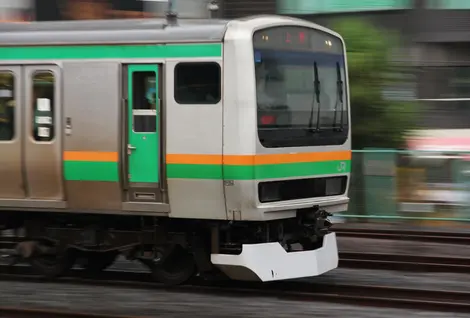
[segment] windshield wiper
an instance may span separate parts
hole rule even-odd
[[[308,130],[311,132],[319,132],[320,130],[320,113],[321,109],[320,96],[320,82],[318,76],[318,69],[317,64],[318,63],[314,62],[314,83],[313,81],[314,87],[314,94],[312,102],[310,117],[309,121]],[[313,129],[313,117],[315,101],[316,101],[318,105],[317,118],[317,122],[316,129]]]
[[[337,84],[337,99],[335,107],[333,123],[333,129],[337,130],[338,131],[343,131],[344,127],[344,122],[343,124],[344,119],[343,112],[344,114],[343,107],[344,109],[343,94],[344,96],[343,87],[343,82],[341,78],[341,73],[340,69],[339,62],[336,62]],[[337,118],[337,111],[338,105],[339,104],[341,113],[340,126],[338,129],[336,128]]]

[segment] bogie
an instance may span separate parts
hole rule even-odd
[[[181,284],[189,280],[196,272],[196,266],[193,255],[185,248],[180,245],[173,245],[156,248],[156,259],[150,259],[147,258],[139,260],[150,269],[153,278],[157,281],[169,286]]]
[[[119,255],[124,255],[127,259],[139,261],[149,268],[154,279],[167,285],[174,285],[183,283],[190,279],[196,272],[212,270],[209,258],[209,249],[201,243],[204,239],[204,228],[200,227],[197,232],[190,228],[197,228],[199,221],[195,220],[191,222],[184,220],[180,221],[160,220],[150,217],[126,217],[116,218],[112,216],[101,216],[97,219],[90,216],[82,218],[76,216],[72,217],[66,214],[56,218],[57,214],[36,214],[30,215],[26,213],[22,217],[29,221],[21,226],[26,230],[22,241],[16,247],[16,252],[20,258],[27,260],[36,271],[46,277],[53,278],[63,276],[75,265],[84,270],[87,275],[95,275],[111,266]],[[88,223],[94,219],[100,223]]]
[[[56,278],[65,275],[72,268],[75,263],[76,257],[74,252],[70,249],[65,249],[61,251],[57,251],[57,245],[47,240],[35,240],[33,241],[26,241],[18,244],[16,249],[20,256],[23,256],[30,264],[36,272],[48,278]]]

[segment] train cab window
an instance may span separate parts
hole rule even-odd
[[[174,97],[176,102],[180,104],[217,104],[221,99],[221,69],[219,64],[214,62],[199,62],[195,63],[179,63],[175,68],[175,88]]]
[[[134,132],[147,133],[156,132],[157,126],[157,102],[158,100],[156,82],[156,73],[151,71],[132,72],[132,106],[133,128]]]
[[[14,139],[15,127],[14,123],[15,109],[15,98],[14,75],[9,72],[0,72],[0,141],[8,141]]]
[[[38,71],[33,74],[32,78],[33,84],[32,99],[33,129],[32,133],[34,138],[37,142],[49,142],[55,137],[54,124],[55,80],[55,77],[53,73],[49,71]]]

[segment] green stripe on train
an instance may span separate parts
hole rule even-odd
[[[343,173],[349,173],[351,169],[351,161],[340,161],[311,162],[303,163],[292,163],[250,166],[238,165],[230,165],[178,164],[167,164],[167,178],[192,179],[203,179],[222,180],[224,175],[226,180],[249,180],[270,179],[296,177],[303,177],[312,175],[316,176]],[[64,163],[65,179],[71,181],[100,181],[117,182],[119,179],[118,163],[114,162],[67,161]]]
[[[206,44],[190,44],[168,45],[164,44],[154,45],[114,45],[66,46],[53,46],[9,47],[0,47],[0,60],[43,60],[54,59],[58,60],[71,59],[98,59],[139,58],[181,58],[204,57],[222,57],[222,45],[217,43],[208,43]]]
[[[72,181],[96,181],[119,182],[119,170],[117,162],[103,162],[95,161],[97,162],[81,161],[64,161],[64,176],[65,180]]]
[[[254,166],[246,165],[224,165],[180,164],[167,164],[167,171],[168,178],[195,179],[216,179],[239,180],[251,180],[270,179],[296,177],[303,177],[313,175],[315,176],[350,172],[351,161],[341,161],[309,162],[296,163],[276,164],[258,165]],[[341,163],[346,163],[342,167]]]

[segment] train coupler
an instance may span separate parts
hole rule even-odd
[[[299,211],[298,218],[300,219],[300,223],[304,225],[307,228],[311,235],[318,237],[323,237],[330,232],[329,230],[332,224],[328,218],[332,216],[332,214],[323,209],[316,205],[307,209],[303,209]]]

